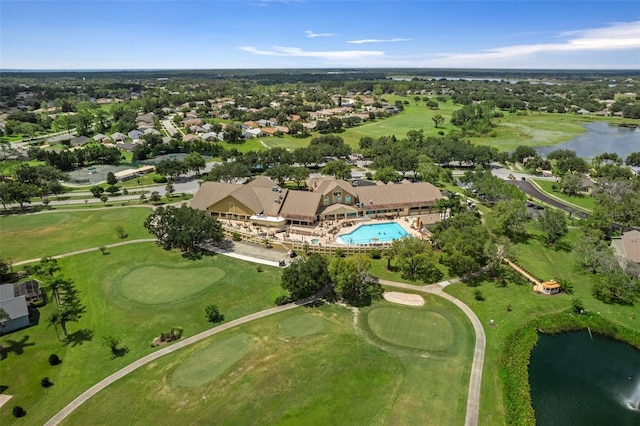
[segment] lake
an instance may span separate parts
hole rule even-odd
[[[594,122],[583,125],[586,129],[585,133],[571,140],[551,146],[541,147],[535,147],[536,151],[543,156],[557,149],[567,149],[575,151],[579,157],[590,159],[605,152],[615,152],[624,160],[629,153],[640,151],[640,126],[632,127],[627,127],[614,125],[610,125],[606,122]]]
[[[529,371],[532,401],[536,416],[536,422],[538,426],[557,425],[608,425],[625,426],[640,425],[640,411],[631,409],[629,404],[640,403],[640,351],[627,344],[596,335],[591,336],[587,331],[554,335],[541,334],[537,345],[532,352]]]

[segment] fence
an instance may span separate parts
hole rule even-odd
[[[330,255],[336,254],[336,251],[341,251],[344,255],[363,254],[369,254],[373,249],[384,250],[388,245],[383,243],[360,245],[316,244],[310,244],[305,242],[289,240],[286,239],[282,240],[265,235],[258,235],[239,229],[231,229],[223,228],[224,233],[226,238],[233,239],[235,235],[243,241],[263,246],[267,246],[284,251],[293,250],[303,252],[309,252]]]

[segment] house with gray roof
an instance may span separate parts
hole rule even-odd
[[[78,147],[83,145],[92,140],[88,137],[83,135],[80,136],[72,139],[71,140],[70,142],[71,146]]]
[[[141,131],[136,129],[129,132],[128,131],[128,135],[133,141],[138,140],[142,137],[144,133]]]
[[[29,326],[29,314],[26,297],[25,295],[15,295],[14,286],[13,284],[2,284],[0,287],[0,306],[9,317],[9,319],[3,319],[1,320],[0,334],[4,334]]]

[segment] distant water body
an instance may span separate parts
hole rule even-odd
[[[532,352],[529,370],[532,400],[537,426],[564,425],[579,425],[583,426],[598,425],[635,426],[640,425],[640,410],[633,409],[640,401],[640,352],[630,345],[597,335],[590,336],[586,331],[561,334],[553,336],[542,334],[537,345]]]
[[[624,160],[629,153],[640,151],[640,126],[631,127],[610,125],[606,122],[592,122],[584,125],[586,132],[568,141],[551,146],[539,147],[535,147],[536,151],[541,155],[546,156],[551,152],[560,149],[567,149],[575,151],[579,157],[589,159],[606,152],[615,152]]]

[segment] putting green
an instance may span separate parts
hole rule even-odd
[[[159,304],[175,302],[184,299],[197,293],[214,284],[225,276],[225,272],[217,267],[177,268],[161,265],[146,265],[129,271],[115,281],[115,290],[126,298],[142,304]]]
[[[129,210],[125,209],[118,209],[107,213],[106,213],[100,216],[100,220],[105,221],[121,221],[126,219],[130,217],[131,215]]]
[[[241,359],[248,353],[251,348],[251,341],[249,335],[242,334],[228,339],[211,343],[192,354],[187,358],[177,367],[172,376],[172,380],[173,384],[183,387],[193,387],[202,385],[213,380],[223,372]]]
[[[452,325],[447,318],[439,313],[423,309],[396,307],[383,307],[371,309],[367,316],[367,320],[369,327],[374,334],[383,341],[397,346],[414,349],[429,351],[444,351],[454,344],[454,335]]]
[[[288,318],[280,322],[280,326],[284,334],[294,337],[303,337],[319,333],[326,330],[328,325],[326,320],[320,316],[307,313]]]

